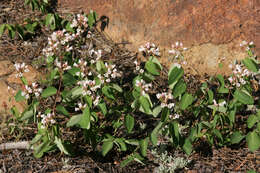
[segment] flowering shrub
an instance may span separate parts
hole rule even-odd
[[[91,145],[94,150],[98,145],[102,145],[101,153],[104,157],[112,150],[116,150],[130,153],[120,166],[124,166],[132,161],[143,162],[146,156],[149,145],[159,145],[164,139],[176,148],[183,149],[187,154],[191,154],[193,150],[193,144],[202,141],[206,141],[211,145],[221,146],[239,144],[245,137],[250,151],[256,151],[260,146],[259,78],[259,63],[255,58],[251,49],[252,43],[247,50],[249,56],[240,63],[232,64],[233,74],[227,80],[221,74],[200,85],[197,91],[193,94],[188,91],[188,86],[184,79],[184,71],[181,65],[175,64],[170,68],[166,78],[163,78],[163,67],[156,57],[160,56],[160,49],[154,43],[147,43],[139,49],[148,60],[142,63],[136,59],[134,63],[134,68],[130,69],[133,76],[126,79],[125,73],[112,61],[104,59],[104,50],[93,46],[93,39],[95,35],[95,29],[96,15],[94,11],[89,14],[78,14],[70,21],[65,21],[64,29],[56,28],[48,39],[48,43],[42,52],[46,60],[49,75],[43,83],[33,83],[29,85],[22,74],[28,72],[27,66],[23,63],[14,65],[17,71],[17,77],[21,78],[24,87],[18,91],[15,97],[17,101],[27,100],[28,108],[20,115],[14,106],[11,110],[19,120],[37,124],[38,131],[31,143],[34,147],[34,156],[38,158],[51,151],[58,149],[65,154],[71,155],[75,152],[77,143],[75,137],[79,134],[68,135],[70,130],[83,135],[85,143]],[[239,129],[236,125],[237,121],[236,116],[240,114],[250,115],[247,120],[247,128]],[[170,51],[177,58],[182,56],[181,51],[186,50],[181,43],[176,42]],[[164,88],[156,88],[156,81],[160,76],[169,84]],[[147,117],[150,121],[149,127],[136,121],[142,117]],[[156,89],[156,93],[151,91]]]

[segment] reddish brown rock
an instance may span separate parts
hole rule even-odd
[[[97,12],[99,16],[105,15],[110,18],[108,28],[105,30],[111,38],[117,42],[128,41],[133,43],[127,47],[135,51],[142,44],[147,41],[151,41],[156,43],[165,48],[169,48],[172,43],[179,40],[189,47],[201,45],[208,43],[225,45],[229,46],[234,44],[239,45],[239,42],[243,40],[252,41],[256,42],[258,54],[260,53],[260,0],[254,0],[180,0],[138,0],[128,1],[106,0],[108,1],[98,0],[93,1],[75,0],[59,0],[60,9],[75,12],[83,11],[88,12],[92,9]],[[239,51],[239,46],[226,47],[232,51]],[[233,57],[227,57],[230,59]]]

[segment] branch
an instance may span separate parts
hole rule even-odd
[[[0,151],[4,150],[17,149],[27,149],[25,150],[34,149],[32,148],[34,147],[30,146],[30,142],[28,141],[21,141],[17,142],[11,142],[0,144]]]

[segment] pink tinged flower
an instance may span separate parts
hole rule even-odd
[[[163,108],[168,106],[164,103],[161,103],[161,107]]]
[[[236,83],[236,87],[240,87],[240,83]]]
[[[230,77],[228,79],[230,83],[233,83],[233,79],[234,78]]]
[[[218,106],[218,105],[215,99],[213,99],[213,102],[214,106]]]
[[[174,118],[175,119],[179,119],[180,115],[178,114],[173,114],[175,115]]]
[[[240,45],[241,47],[248,44],[245,40],[241,42]]]
[[[157,99],[159,99],[163,96],[162,95],[161,93],[157,93],[156,95]]]

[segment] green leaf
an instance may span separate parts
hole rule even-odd
[[[180,143],[180,139],[179,126],[178,122],[174,121],[170,123],[169,127],[170,135],[172,136],[173,142],[176,148]]]
[[[157,136],[159,131],[163,124],[164,123],[160,121],[158,125],[155,127],[150,136],[151,141],[154,146],[156,146],[158,141]]]
[[[250,170],[245,173],[257,173],[257,172],[253,170]]]
[[[47,88],[43,90],[43,91],[41,95],[44,99],[45,98],[55,95],[57,93],[57,89],[55,87],[51,86]]]
[[[51,13],[50,13],[46,15],[45,20],[45,24],[48,28],[49,25],[51,30],[55,30],[56,28],[56,22],[55,15]]]
[[[127,139],[129,140],[125,140],[125,143],[136,146],[139,146],[139,141],[135,139]]]
[[[32,145],[38,142],[42,139],[43,135],[42,134],[38,134],[31,140],[30,145]]]
[[[24,34],[24,29],[20,25],[17,25],[15,27],[18,34],[21,39],[24,39],[25,34]],[[0,36],[1,36],[1,31],[0,31]],[[1,30],[1,29],[0,29]]]
[[[176,98],[185,92],[187,87],[185,82],[183,80],[179,80],[177,84],[176,85],[173,90],[173,94],[174,98]]]
[[[3,33],[4,33],[6,28],[6,24],[2,24],[0,27],[0,37],[1,37]]]
[[[150,113],[151,111],[150,106],[150,102],[149,101],[145,96],[141,96],[139,99],[141,106],[144,110],[145,113]]]
[[[235,110],[231,110],[228,115],[229,120],[232,124],[235,123],[235,119],[236,109]]]
[[[102,155],[105,156],[106,156],[106,155],[113,147],[113,141],[105,141],[102,146]]]
[[[211,104],[213,103],[214,95],[214,94],[212,90],[208,90],[207,94],[208,92],[208,103]]]
[[[252,128],[258,121],[258,119],[256,115],[250,115],[247,120],[247,124],[248,128]]]
[[[145,64],[145,69],[150,73],[154,75],[160,75],[160,72],[157,70],[159,70],[156,64],[151,61],[147,61]]]
[[[105,102],[102,102],[98,104],[98,106],[103,114],[106,115],[107,113],[107,108]]]
[[[218,129],[213,129],[213,132],[215,136],[221,140],[222,143],[223,141],[223,139],[222,135]]]
[[[111,86],[112,88],[121,93],[122,92],[123,92],[122,88],[118,85],[113,83]]]
[[[246,136],[244,136],[238,131],[234,132],[231,136],[231,144],[237,144]]]
[[[86,106],[86,108],[84,110],[79,123],[80,127],[84,129],[90,129],[90,118],[91,116],[90,111],[88,106]]]
[[[26,111],[22,114],[22,116],[20,120],[23,121],[28,119],[32,117],[33,117],[33,109],[30,109]]]
[[[15,96],[15,100],[18,102],[24,100],[25,98],[26,97],[22,96],[22,91],[20,89]]]
[[[10,25],[6,24],[6,25],[8,29],[8,34],[11,39],[13,39],[15,36],[15,32],[16,34],[15,29],[13,25]]]
[[[120,167],[123,168],[124,167],[131,162],[134,161],[134,157],[131,155],[129,155],[125,160],[120,163]]]
[[[111,99],[115,100],[115,98],[113,94],[113,92],[110,87],[105,85],[102,89],[102,93],[107,97]]]
[[[164,108],[163,108],[161,116],[161,120],[162,122],[166,122],[170,113],[170,110],[166,107]]]
[[[14,105],[11,109],[11,110],[12,115],[16,116],[14,117],[18,119],[20,117],[20,113],[16,107]]]
[[[96,63],[96,68],[98,72],[102,72],[102,70],[106,68],[103,62],[104,61],[98,60]]]
[[[114,143],[115,141],[118,145],[119,144],[121,152],[122,151],[127,151],[127,147],[125,143],[123,138],[119,138],[115,139]]]
[[[217,77],[218,81],[220,82],[220,86],[218,90],[218,93],[228,93],[229,91],[226,87],[225,89],[225,84],[224,77],[222,75],[218,74]]]
[[[249,132],[246,137],[246,142],[247,140],[248,147],[251,152],[253,152],[259,149],[260,145],[260,138],[258,134],[257,135],[256,131],[252,131],[254,132]]]
[[[55,136],[55,141],[54,142],[62,153],[65,153],[66,155],[70,155],[70,154],[65,147],[62,142],[61,139]]]
[[[250,58],[246,58],[242,60],[243,63],[247,68],[248,69],[251,71],[256,73],[256,71],[257,73],[259,69],[257,64],[251,59]]]
[[[192,144],[189,139],[185,139],[184,144],[182,147],[186,154],[189,155],[191,154],[192,150]]]
[[[88,16],[88,24],[91,29],[92,27],[96,22],[97,16],[96,12],[90,12]]]
[[[92,100],[91,96],[85,95],[84,97],[84,101],[87,103],[90,108],[92,108],[93,101]]]
[[[180,68],[176,66],[172,66],[170,70],[169,71],[168,76],[168,80],[169,88],[171,89],[175,88],[174,87],[177,83],[179,79],[183,76],[184,72],[183,68]]]
[[[124,123],[128,133],[130,133],[132,130],[134,126],[134,117],[128,114],[127,116],[126,114],[124,121],[125,119]]]
[[[77,124],[81,121],[81,118],[82,114],[78,115],[76,115],[71,117],[69,121],[68,121],[66,125],[67,127],[71,127]]]
[[[65,73],[62,78],[62,79],[64,86],[71,86],[75,84],[76,84],[77,80],[73,77],[74,76],[69,73]]]
[[[185,93],[182,97],[181,99],[180,106],[181,109],[184,110],[190,105],[191,105],[194,99],[193,96],[187,93]]]
[[[163,68],[159,61],[156,57],[152,56],[150,56],[149,59],[149,61],[151,61],[157,65],[159,69],[160,70],[164,69]]]
[[[234,98],[238,100],[240,102],[244,104],[246,104],[250,105],[254,104],[254,100],[252,96],[242,90],[242,91],[238,89],[237,88],[234,94]]]
[[[58,113],[62,113],[64,115],[69,116],[69,113],[64,106],[60,105],[57,105],[56,109]]]
[[[141,140],[140,139],[139,145],[140,143],[140,149],[142,156],[146,157],[147,155],[147,150],[149,139],[150,138],[146,138]]]
[[[162,111],[162,107],[160,105],[158,106],[153,109],[153,113],[152,113],[154,117],[157,117],[160,113]]]

